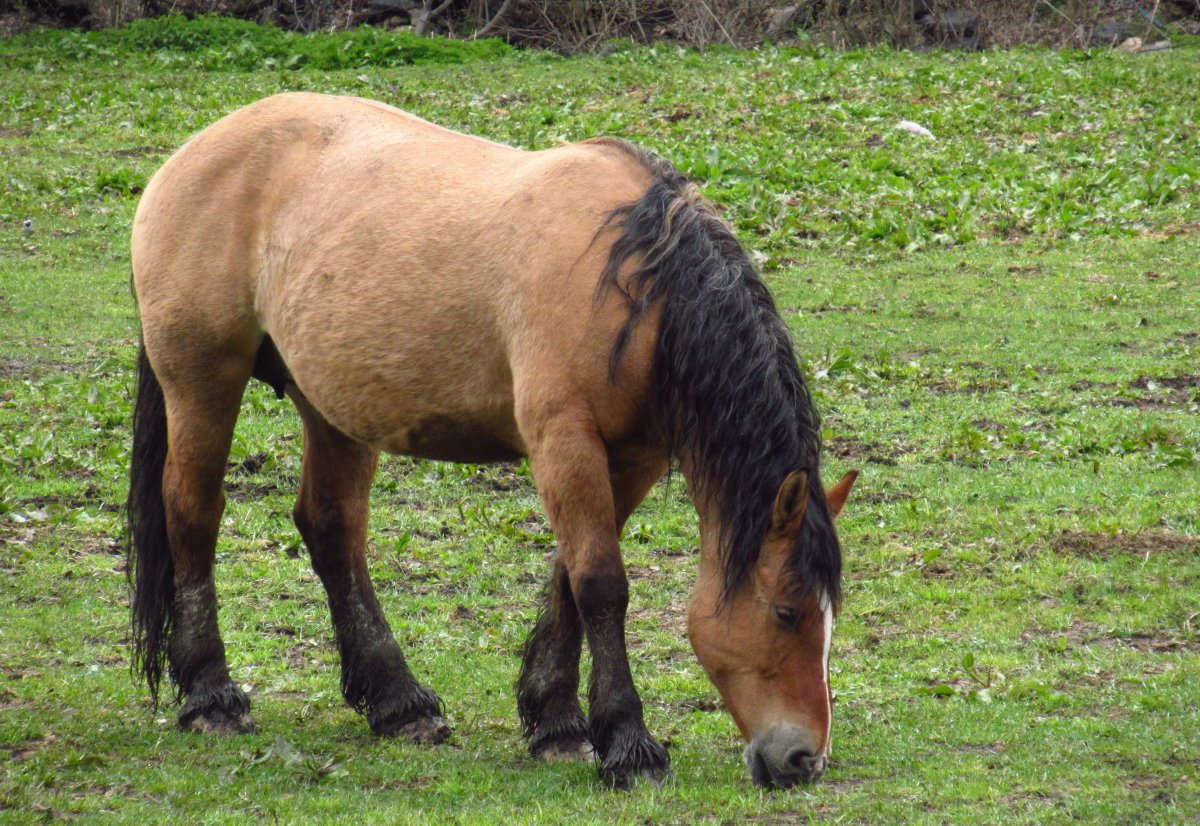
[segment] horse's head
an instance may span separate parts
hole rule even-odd
[[[698,582],[689,611],[689,636],[697,657],[716,686],[747,743],[743,756],[756,785],[785,787],[817,781],[827,768],[833,707],[828,662],[835,609],[830,595],[811,583],[797,582],[788,562],[800,536],[809,506],[808,475],[798,470],[784,480],[774,502],[771,528],[762,546],[757,563],[742,587],[722,600],[721,576],[708,571]],[[858,474],[852,471],[824,495],[829,516],[837,517]]]

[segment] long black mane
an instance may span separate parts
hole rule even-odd
[[[802,529],[785,567],[798,589],[826,594],[836,608],[840,597],[841,553],[818,473],[821,446],[818,415],[797,364],[789,333],[765,285],[732,232],[687,180],[669,163],[629,144],[612,142],[640,159],[653,176],[641,199],[612,213],[607,225],[620,230],[600,280],[599,295],[616,288],[627,300],[631,312],[612,349],[610,369],[613,377],[633,330],[652,307],[660,306],[660,323],[653,359],[654,406],[672,457],[690,457],[697,468],[698,495],[715,501],[720,514],[719,555],[723,570],[723,600],[727,600],[745,583],[769,531],[774,498],[787,474],[798,469],[808,470],[809,502]],[[621,272],[630,261],[635,267],[626,278]]]

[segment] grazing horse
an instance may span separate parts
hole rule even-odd
[[[747,742],[744,758],[756,784],[783,786],[818,779],[827,765],[832,717],[827,658],[839,594],[841,554],[833,523],[853,484],[853,473],[827,492],[820,481],[818,422],[786,329],[769,294],[730,230],[671,165],[623,141],[603,138],[532,153],[446,130],[383,104],[348,97],[285,93],[240,109],[197,135],[155,174],[138,206],[132,238],[134,284],[142,322],[129,501],[134,662],[157,702],[164,668],[182,704],[177,721],[185,730],[251,731],[248,698],[230,677],[218,624],[213,572],[227,458],[244,388],[253,376],[292,399],[304,424],[303,466],[294,518],[327,595],[340,656],[342,693],[376,733],[437,743],[449,734],[438,697],[414,678],[375,597],[365,555],[369,490],[380,451],[449,461],[486,462],[527,457],[558,543],[545,609],[529,636],[517,688],[517,706],[531,753],[546,760],[595,756],[601,777],[617,787],[668,771],[668,752],[647,731],[628,663],[624,627],[629,593],[618,538],[631,513],[676,459],[700,518],[701,569],[688,615],[690,641]],[[579,662],[584,638],[593,657],[586,718],[579,702]]]

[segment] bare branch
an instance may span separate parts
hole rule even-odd
[[[451,4],[454,0],[445,0],[435,8],[432,8],[436,0],[423,0],[422,8],[413,12],[412,16],[414,33],[423,36],[431,23]]]
[[[500,8],[487,23],[487,24],[475,32],[474,38],[476,39],[487,36],[494,28],[504,16],[512,4],[513,0],[505,0]]]
[[[716,25],[730,45],[736,45],[734,40],[722,24],[721,21],[713,11],[707,0],[699,0],[700,4],[708,13],[712,18]]]

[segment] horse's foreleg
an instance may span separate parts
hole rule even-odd
[[[547,587],[547,604],[526,643],[522,670],[517,685],[518,709],[531,754],[548,762],[578,758],[590,758],[593,754],[588,727],[578,700],[579,664],[583,635],[582,622],[572,594],[568,573],[560,555],[555,560],[554,569]],[[611,471],[615,524],[619,535],[629,516],[665,471],[666,462],[650,460]]]
[[[604,444],[594,429],[577,425],[546,429],[531,447],[535,478],[560,546],[561,562],[593,659],[589,692],[589,736],[596,753],[601,777],[615,786],[626,787],[640,775],[659,780],[667,770],[668,758],[665,748],[650,736],[644,724],[642,704],[633,683],[626,652],[624,622],[628,603],[628,583],[619,551],[617,514]]]
[[[200,388],[198,381],[184,393],[168,394],[168,452],[163,472],[163,502],[173,566],[174,594],[167,651],[170,675],[185,700],[177,719],[181,728],[226,733],[253,731],[247,696],[230,678],[217,621],[217,604],[213,575],[218,530],[224,507],[223,477],[245,378]]]
[[[426,743],[442,742],[449,734],[437,696],[415,680],[384,616],[370,580],[365,554],[369,490],[378,460],[376,452],[352,440],[333,428],[301,397],[294,398],[306,426],[301,487],[293,516],[310,554],[313,566],[326,590],[341,660],[341,690],[349,705],[366,714],[373,733],[380,735],[403,735]]]
[[[579,665],[583,635],[583,626],[571,592],[568,572],[560,556],[555,559],[554,569],[547,587],[547,603],[525,645],[522,671],[517,683],[518,711],[531,754],[549,762],[579,758],[589,758],[593,753],[588,726],[578,699]]]

